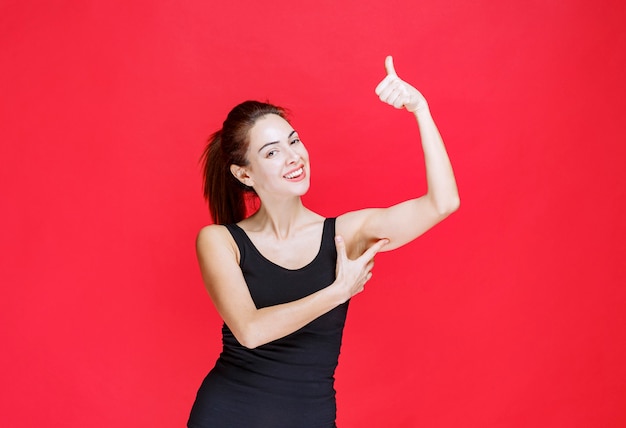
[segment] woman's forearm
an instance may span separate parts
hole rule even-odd
[[[438,212],[443,215],[449,214],[458,208],[460,201],[454,173],[444,144],[442,138],[432,117],[428,105],[425,103],[413,113],[417,120],[420,132],[424,156],[428,189],[427,196]]]

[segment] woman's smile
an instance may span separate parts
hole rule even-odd
[[[283,177],[291,181],[300,181],[306,177],[306,173],[303,164],[296,169],[284,175]]]

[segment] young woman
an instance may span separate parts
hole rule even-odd
[[[254,101],[243,102],[230,112],[221,130],[213,135],[205,152],[205,178],[204,189],[215,224],[202,228],[197,239],[197,254],[204,282],[212,300],[223,320],[223,350],[214,367],[201,385],[188,422],[188,427],[237,428],[316,428],[335,427],[336,413],[334,379],[348,303],[372,276],[373,258],[377,252],[398,248],[419,236],[458,208],[459,199],[453,172],[443,143],[424,98],[418,91],[397,76],[390,56],[385,61],[387,75],[375,90],[383,102],[414,114],[418,122],[425,159],[428,190],[425,195],[386,208],[352,211],[335,218],[324,218],[304,206],[300,198],[308,191],[311,172],[307,150],[279,107]],[[253,194],[261,201],[258,210],[246,218],[246,194]]]

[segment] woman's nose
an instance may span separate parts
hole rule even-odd
[[[290,148],[289,148],[287,154],[288,152],[287,160],[289,164],[292,164],[298,162],[300,159],[300,155],[294,150]]]

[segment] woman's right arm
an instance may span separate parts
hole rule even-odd
[[[337,268],[335,281],[327,287],[301,299],[283,304],[257,309],[251,297],[238,263],[238,251],[235,243],[225,226],[212,225],[204,228],[199,232],[196,243],[197,255],[204,284],[219,314],[239,342],[247,348],[254,348],[291,334],[317,318],[343,303],[362,290],[365,283],[370,279],[374,256],[388,241],[380,240],[356,260],[347,259],[343,238],[336,239],[337,253]]]

